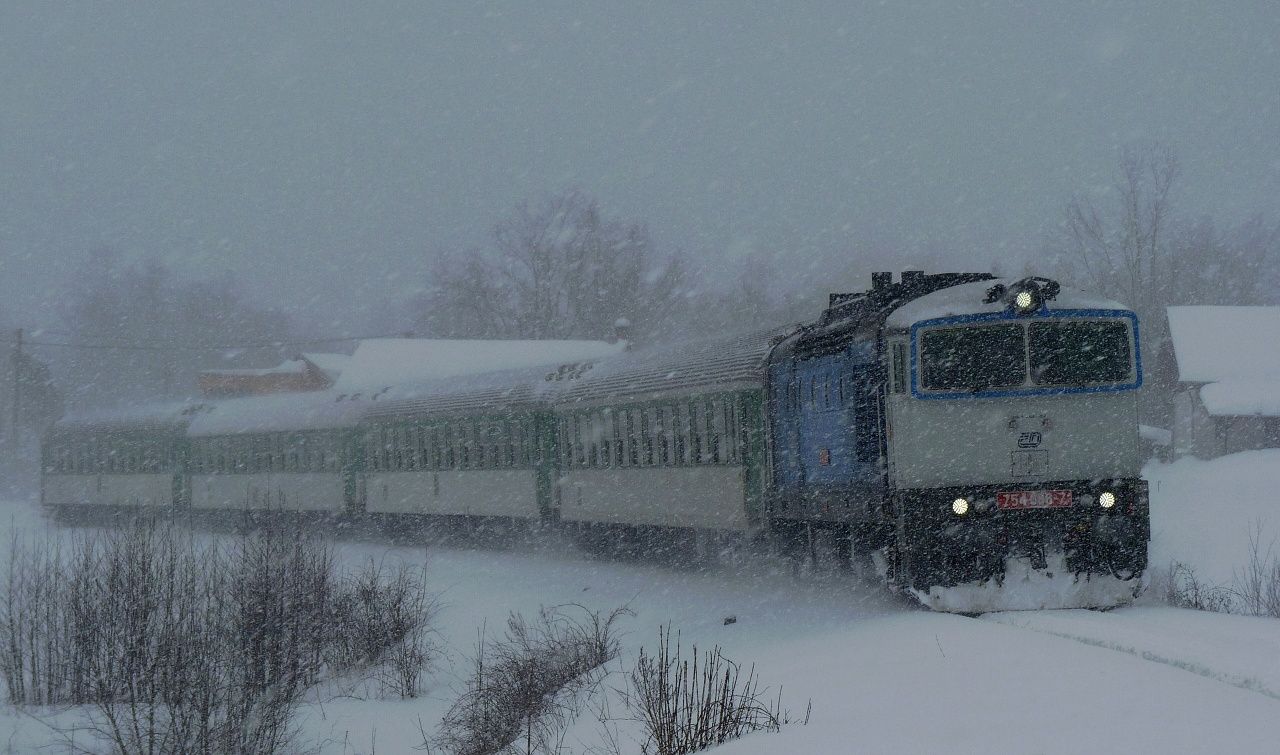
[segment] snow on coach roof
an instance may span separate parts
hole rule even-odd
[[[892,312],[886,320],[886,326],[895,329],[907,329],[917,322],[950,316],[1001,312],[1007,307],[1002,301],[986,303],[987,290],[998,284],[1009,286],[1018,281],[1011,278],[1002,278],[948,287],[910,301]],[[1056,297],[1048,303],[1051,309],[1084,309],[1129,310],[1126,306],[1120,303],[1088,294],[1075,289],[1062,287]]]
[[[491,372],[469,375],[465,381],[454,379],[441,379],[396,386],[380,393],[366,414],[371,419],[412,415],[441,414],[463,411],[502,411],[533,404],[543,399],[543,386],[558,369],[556,365]],[[564,366],[570,369],[582,369],[578,363]]]
[[[575,375],[570,376],[555,388],[557,402],[587,402],[595,400],[636,399],[666,392],[713,385],[729,388],[744,385],[759,386],[763,379],[764,362],[774,344],[794,331],[794,326],[742,335],[673,343],[635,351],[616,358],[602,361]]]
[[[105,409],[96,409],[70,415],[59,420],[53,428],[55,433],[66,430],[180,430],[196,417],[209,411],[213,406],[211,402],[175,401],[163,403],[144,404]]]
[[[729,388],[745,385],[758,386],[762,380],[764,360],[778,337],[792,332],[792,327],[729,337],[707,338],[648,347],[595,360],[470,375],[466,381],[437,380],[393,387],[380,395],[366,415],[371,419],[417,414],[440,414],[459,411],[499,411],[548,403],[584,403],[600,400],[624,400],[713,385]]]
[[[453,340],[431,339],[368,339],[360,342],[349,364],[338,379],[335,390],[348,391],[378,389],[389,386],[532,366],[591,360],[619,353],[626,347],[622,342],[558,340]]]
[[[348,397],[330,390],[322,391],[272,394],[268,395],[228,399],[215,403],[210,410],[195,416],[188,429],[188,435],[195,436],[226,435],[244,433],[258,433],[297,430],[317,430],[354,426],[371,402],[367,397]]]

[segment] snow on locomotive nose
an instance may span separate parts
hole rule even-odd
[[[884,274],[876,275],[870,292],[834,296],[823,318],[776,351],[771,366],[776,497],[774,510],[781,532],[825,527],[847,534],[854,546],[874,550],[887,578],[934,609],[955,611],[1110,606],[1130,600],[1142,589],[1149,527],[1146,487],[1141,479],[1136,398],[1142,379],[1137,316],[1122,305],[1070,291],[1049,279],[999,280],[985,274],[926,274],[908,271],[896,285]],[[828,405],[833,385],[838,402]]]

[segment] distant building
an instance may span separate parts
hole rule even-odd
[[[1167,308],[1170,336],[1178,377],[1173,398],[1172,442],[1174,454],[1210,458],[1243,450],[1280,447],[1280,316],[1280,307],[1248,306],[1183,306]]]
[[[271,368],[208,370],[201,372],[198,378],[199,387],[203,396],[213,398],[240,397],[277,393],[327,390],[335,384],[351,359],[347,354],[302,354]]]

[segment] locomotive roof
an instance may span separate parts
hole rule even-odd
[[[196,417],[210,410],[213,405],[208,402],[184,401],[144,404],[110,408],[89,410],[64,417],[55,424],[51,432],[56,435],[66,432],[101,431],[144,431],[177,432],[182,430]]]
[[[986,303],[987,290],[998,284],[1009,286],[1017,281],[1009,277],[963,284],[942,289],[910,301],[891,312],[886,321],[886,328],[904,330],[921,321],[950,316],[1002,312],[1007,306],[1001,301]],[[1094,309],[1129,310],[1123,304],[1063,286],[1055,298],[1048,302],[1050,309]]]
[[[371,402],[366,395],[358,394],[352,395],[329,390],[323,391],[273,394],[224,400],[212,405],[211,410],[195,415],[186,432],[192,437],[236,434],[329,429],[354,426]]]
[[[762,384],[764,363],[774,345],[782,338],[794,331],[794,326],[754,332],[742,335],[685,341],[636,350],[617,357],[592,364],[590,368],[563,380],[554,388],[556,404],[585,403],[603,400],[630,400],[712,386],[728,388],[757,387]]]

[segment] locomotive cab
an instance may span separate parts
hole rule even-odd
[[[889,581],[935,609],[971,612],[1000,609],[1110,606],[1132,599],[1142,587],[1149,527],[1146,485],[1141,479],[1136,393],[1142,382],[1138,319],[1124,305],[1066,289],[1046,278],[1003,279],[972,273],[926,275],[908,270],[896,284],[888,274],[875,274],[871,291],[834,295],[822,318],[780,343],[769,356],[767,381],[770,460],[769,514],[771,527],[785,543],[811,542],[814,531],[835,532],[835,543],[869,552]]]
[[[1066,291],[1045,278],[958,285],[911,301],[890,314],[884,323],[889,378],[885,398],[886,457],[895,543],[896,578],[930,606],[956,610],[1105,606],[1131,599],[1141,587],[1149,531],[1146,486],[1141,479],[1136,396],[1142,380],[1137,317],[1122,305]]]

